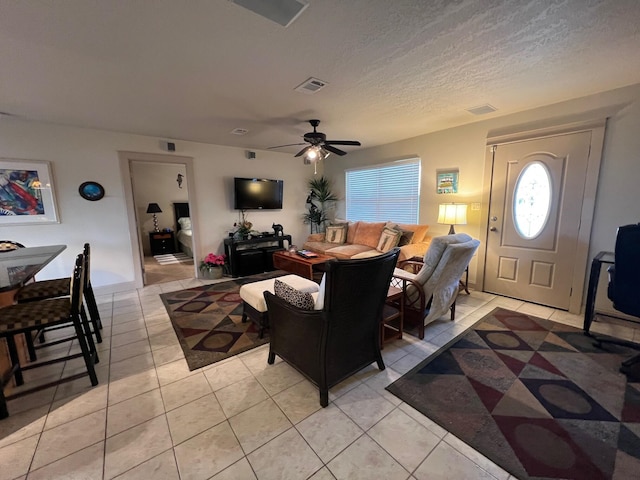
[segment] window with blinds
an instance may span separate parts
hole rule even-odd
[[[392,220],[399,223],[417,224],[419,211],[420,159],[416,158],[369,168],[346,170],[346,218],[352,222],[357,220],[378,222]]]

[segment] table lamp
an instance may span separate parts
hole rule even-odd
[[[159,232],[158,223],[156,214],[158,213],[162,213],[161,209],[157,203],[149,203],[148,206],[146,213],[152,213],[153,215],[154,230],[155,232]]]
[[[457,203],[444,203],[439,205],[439,211],[437,223],[442,224],[449,224],[450,228],[448,234],[455,234],[454,225],[462,225],[467,224],[467,204]]]

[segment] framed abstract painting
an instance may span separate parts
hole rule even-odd
[[[0,226],[7,225],[55,223],[59,223],[56,206],[54,188],[50,162],[44,161],[13,159],[0,159]]]

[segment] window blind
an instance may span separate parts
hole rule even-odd
[[[354,221],[358,220],[376,222],[392,220],[399,223],[417,224],[419,211],[420,163],[418,158],[370,168],[346,170],[346,215],[348,220]]]

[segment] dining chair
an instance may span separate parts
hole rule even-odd
[[[71,294],[70,289],[70,277],[39,281],[26,285],[17,292],[16,299],[17,303],[21,304],[55,298],[68,296]],[[85,242],[83,250],[84,268],[85,273],[84,278],[84,299],[86,303],[97,344],[102,342],[101,332],[102,324],[90,279],[90,244]],[[67,327],[64,324],[59,326],[44,329],[37,334],[35,338],[39,338],[42,344],[45,340],[45,331]],[[27,345],[32,360],[35,360],[35,348],[32,341],[27,340]],[[64,342],[72,339],[72,337],[53,342],[37,347],[38,348]],[[80,314],[85,314],[83,307]]]
[[[9,416],[7,401],[88,375],[93,386],[97,385],[98,381],[94,366],[99,360],[88,321],[81,314],[83,299],[85,263],[83,254],[79,254],[76,259],[73,274],[70,278],[70,286],[71,296],[12,305],[2,308],[2,315],[0,319],[0,338],[6,338],[11,365],[7,372],[0,372],[0,420]],[[20,334],[28,336],[44,327],[57,325],[71,323],[74,327],[81,352],[42,361],[21,365],[19,360],[14,336]],[[4,390],[11,377],[15,379],[16,387],[24,384],[23,371],[45,366],[83,356],[86,371],[60,378],[45,384],[40,384],[29,389],[20,390],[5,397]]]

